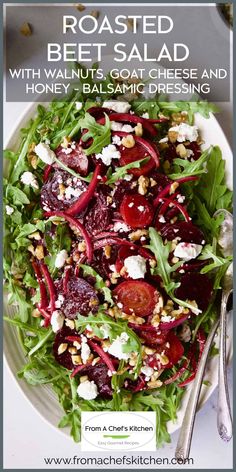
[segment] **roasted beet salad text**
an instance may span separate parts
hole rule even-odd
[[[198,111],[207,117],[212,107],[204,102],[147,102],[116,100],[78,102],[74,99],[67,102],[53,102],[48,110],[39,106],[38,115],[23,132],[23,144],[17,153],[7,152],[11,167],[6,187],[6,232],[8,243],[6,254],[6,276],[10,302],[18,305],[15,318],[9,320],[20,330],[29,362],[19,374],[33,385],[48,383],[52,385],[65,412],[59,427],[71,425],[74,439],[79,440],[81,410],[155,410],[159,418],[157,436],[159,443],[168,440],[167,422],[175,419],[185,387],[194,379],[210,326],[216,315],[217,297],[221,279],[232,258],[219,256],[215,243],[222,217],[212,218],[216,208],[230,208],[231,194],[224,184],[224,163],[218,146],[205,149],[200,130],[193,124],[194,112]]]

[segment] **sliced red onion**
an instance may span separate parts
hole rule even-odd
[[[92,179],[87,189],[79,198],[75,203],[66,210],[66,214],[70,215],[71,216],[75,216],[83,211],[88,205],[88,204],[93,196],[99,180],[98,179],[98,175],[100,174],[101,168],[101,164],[98,164],[95,169]]]
[[[116,372],[116,370],[110,357],[98,344],[93,342],[92,340],[88,340],[88,343],[90,347],[94,350],[105,363],[110,371],[112,372],[110,373]]]

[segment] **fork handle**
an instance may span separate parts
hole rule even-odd
[[[204,349],[199,363],[198,368],[194,382],[192,386],[190,394],[180,432],[175,453],[175,457],[182,460],[188,458],[190,450],[194,425],[200,392],[201,390],[202,382],[207,361],[209,352],[216,333],[217,329],[219,325],[219,319],[217,319],[211,329],[206,341]]]
[[[227,291],[222,293],[221,307],[220,326],[219,367],[218,368],[218,398],[217,421],[217,425],[219,434],[223,441],[229,441],[232,437],[232,420],[228,388],[227,375],[226,350],[226,333],[227,303],[230,292]]]

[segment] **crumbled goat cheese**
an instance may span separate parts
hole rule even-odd
[[[185,200],[185,196],[179,195],[177,196],[177,200],[179,203],[183,203]]]
[[[78,101],[75,102],[75,107],[77,111],[80,111],[82,109],[83,105],[83,103]]]
[[[20,179],[22,183],[28,186],[30,186],[34,188],[38,189],[39,187],[38,183],[33,173],[27,171],[22,174]]]
[[[120,131],[130,133],[134,132],[134,128],[130,125],[127,124],[122,126],[122,130]]]
[[[55,155],[54,151],[50,149],[49,145],[42,142],[35,146],[35,152],[40,159],[45,163],[49,165],[51,165],[54,161],[56,156]]]
[[[14,211],[14,208],[10,207],[12,206],[7,205],[6,204],[5,209],[7,215],[11,215]]]
[[[159,139],[159,143],[164,143],[168,142],[168,137],[165,137],[160,140]]]
[[[58,308],[60,308],[62,305],[64,301],[64,296],[61,294],[60,293],[55,303],[55,307]]]
[[[197,140],[198,136],[198,131],[196,126],[191,126],[185,123],[180,123],[180,125],[177,125],[170,128],[169,131],[173,131],[178,133],[177,140],[179,142],[189,141],[192,142]]]
[[[121,145],[121,141],[122,141],[120,137],[117,135],[116,135],[112,137],[112,143],[115,145],[119,145],[117,146]]]
[[[55,333],[60,330],[63,326],[65,318],[63,314],[59,311],[58,312],[57,310],[52,313],[51,320],[50,320],[53,332],[55,332]]]
[[[149,114],[150,113],[146,112],[142,114],[142,117],[148,119],[149,119]]]
[[[132,202],[128,204],[128,207],[131,208],[134,206],[134,202]]]
[[[86,363],[89,357],[91,352],[90,348],[87,343],[87,338],[83,336],[82,335],[81,353],[81,357],[83,364],[87,364]]]
[[[120,222],[115,222],[113,229],[116,232],[126,232],[130,231],[130,227],[124,223]]]
[[[96,158],[99,159],[101,159],[104,164],[108,166],[109,165],[111,164],[112,159],[119,159],[121,156],[120,152],[117,150],[115,145],[113,144],[109,144],[109,145],[103,148],[102,153],[100,153],[96,154]]]
[[[80,397],[86,400],[92,400],[96,398],[98,394],[98,391],[97,386],[94,381],[91,381],[87,380],[81,383],[80,383],[77,389],[77,393],[79,396]]]
[[[158,220],[159,220],[160,223],[165,223],[166,221],[163,215],[161,215]]]
[[[124,265],[127,271],[129,276],[133,279],[135,279],[144,278],[146,271],[146,259],[139,255],[135,256],[131,256],[127,257],[124,261]]]
[[[174,318],[169,315],[166,315],[161,317],[161,322],[171,322],[175,320],[175,318]]]
[[[111,130],[114,131],[120,131],[122,130],[123,124],[118,122],[112,121],[111,122]]]
[[[110,333],[110,329],[109,325],[105,324],[101,326],[100,331],[102,332],[103,338],[104,339],[110,338],[109,337]]]
[[[70,186],[65,189],[65,196],[66,200],[70,200],[73,196],[74,197],[78,198],[84,191],[78,188],[74,188]]]
[[[187,261],[193,259],[194,259],[201,253],[202,249],[202,245],[200,245],[193,243],[180,242],[176,247],[174,251],[174,256],[184,260]]]
[[[151,367],[147,366],[143,366],[142,368],[141,366],[141,371],[145,376],[146,377],[145,380],[149,380],[152,375],[153,375],[154,371],[155,370]]]
[[[186,157],[188,158],[194,155],[194,152],[190,149],[186,149],[187,154]]]
[[[60,269],[61,268],[63,267],[65,263],[67,258],[68,258],[68,254],[66,250],[61,250],[57,255],[55,261],[55,267]]]
[[[145,209],[145,207],[141,205],[137,207],[140,212],[143,212]]]
[[[126,174],[123,178],[123,180],[127,181],[131,181],[133,177],[132,174]]]
[[[122,332],[120,336],[117,336],[108,349],[108,353],[121,360],[121,359],[128,360],[130,356],[130,353],[124,353],[123,350],[123,346],[125,346],[126,345],[129,338],[129,337],[126,332]]]
[[[103,107],[106,108],[113,110],[118,113],[126,113],[130,110],[131,106],[128,102],[122,101],[106,101],[103,103]]]

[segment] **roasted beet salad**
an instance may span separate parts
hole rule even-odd
[[[11,165],[6,182],[6,250],[5,269],[9,303],[16,305],[15,316],[7,320],[18,328],[28,361],[19,374],[32,385],[51,384],[65,412],[59,427],[71,426],[75,441],[80,439],[80,412],[87,410],[153,410],[157,412],[157,443],[168,441],[167,422],[175,419],[185,387],[194,379],[206,337],[217,310],[217,293],[221,287],[220,282],[231,260],[218,255],[216,241],[222,217],[212,218],[216,208],[231,208],[231,193],[224,184],[224,162],[218,147],[204,148],[200,130],[193,124],[194,112],[198,111],[207,117],[213,106],[204,102],[128,102],[124,100],[86,101],[79,101],[53,102],[48,109],[39,105],[37,116],[23,132],[22,145],[17,152],[5,151]]]

